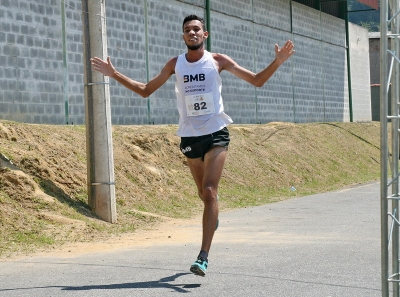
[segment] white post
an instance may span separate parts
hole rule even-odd
[[[114,176],[114,168],[110,103],[109,78],[98,72],[92,71],[90,58],[96,56],[105,59],[107,56],[107,43],[105,11],[105,0],[82,0],[82,7],[83,33],[85,76],[84,74],[85,92],[86,124],[87,158],[87,170],[88,192],[89,205],[99,217],[108,222],[112,223],[116,223],[115,181]]]

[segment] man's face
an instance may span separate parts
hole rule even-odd
[[[202,24],[200,21],[196,20],[192,20],[185,23],[183,27],[183,38],[186,45],[190,50],[196,50],[202,47],[205,39],[208,37],[208,32],[203,30]]]

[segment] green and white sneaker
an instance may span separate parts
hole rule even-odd
[[[204,277],[208,266],[208,262],[201,257],[197,257],[199,258],[191,265],[190,270],[190,271],[196,275]]]

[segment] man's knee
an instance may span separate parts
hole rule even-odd
[[[217,201],[217,192],[215,187],[209,186],[205,186],[207,187],[203,187],[201,195],[202,199],[204,202],[205,203],[211,203]]]

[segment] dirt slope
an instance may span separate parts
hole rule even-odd
[[[188,218],[201,213],[201,205],[183,155],[179,151],[179,138],[174,134],[177,127],[173,125],[157,126],[113,126],[113,134],[118,222],[112,225],[99,220],[87,206],[86,181],[86,151],[85,128],[81,126],[65,126],[33,125],[0,121],[0,207],[0,257],[6,257],[12,254],[59,246],[65,242],[100,240],[144,228],[165,218]],[[374,180],[379,177],[379,122],[366,123],[322,123],[308,124],[274,123],[263,125],[234,125],[230,127],[231,143],[220,191],[222,209],[227,209],[267,203],[290,197],[331,190],[348,185]]]

